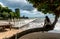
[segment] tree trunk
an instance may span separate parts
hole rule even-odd
[[[54,28],[58,20],[59,16],[56,15],[55,18],[54,22],[52,24],[53,29]]]
[[[17,38],[19,38],[25,35],[30,33],[43,31],[47,31],[51,30],[51,26],[53,30],[54,29],[54,25],[55,26],[57,22],[59,17],[57,16],[55,16],[55,19],[53,23],[52,22],[52,27],[51,25],[49,30],[47,29],[45,29],[42,27],[37,28],[29,29],[17,34]],[[11,39],[15,39],[16,36],[15,35],[11,37],[9,38]]]

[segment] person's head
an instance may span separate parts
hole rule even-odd
[[[45,17],[48,22],[50,22],[50,20],[48,16]]]
[[[47,19],[48,17],[49,16],[44,17]]]

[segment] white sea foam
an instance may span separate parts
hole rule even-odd
[[[29,27],[25,27],[23,28],[24,30],[34,28],[43,27],[44,23],[44,20],[42,19],[37,19],[36,21],[32,22],[27,25],[24,25]],[[60,18],[55,26],[54,30],[48,31],[51,32],[56,33],[60,33]],[[51,19],[52,23],[54,19]]]
[[[15,26],[12,27],[20,27],[24,25],[25,26],[19,29],[23,29],[26,30],[26,29],[37,28],[37,27],[43,27],[44,24],[44,19],[43,18],[42,19],[36,19],[36,20],[35,19],[22,19],[22,20],[15,22]],[[55,26],[54,30],[52,30],[48,32],[53,32],[53,33],[60,33],[60,18]],[[0,23],[4,24],[3,23],[8,23],[8,22],[0,21]],[[51,19],[52,23],[54,19],[53,18]],[[12,24],[14,24],[14,22],[11,22]],[[35,20],[34,22],[33,20]],[[32,21],[33,21],[33,22]],[[3,22],[3,23],[2,23]]]

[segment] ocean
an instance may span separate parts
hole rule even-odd
[[[25,27],[19,28],[25,30],[34,28],[43,27],[44,23],[44,19],[46,18],[35,18],[37,19],[25,25],[23,26]],[[48,32],[52,33],[50,32],[55,33],[60,33],[60,19],[59,17],[57,24],[55,26],[54,30],[48,31]],[[52,24],[54,20],[54,18],[50,18],[51,22]],[[32,19],[36,19],[34,18],[30,18],[27,20]],[[24,20],[25,20],[25,19],[24,18]]]
[[[24,29],[29,29],[34,28],[43,27],[44,23],[44,19],[46,18],[37,18],[36,20],[24,26],[28,26],[23,28]],[[60,19],[59,17],[57,24],[55,26],[54,30],[48,31],[51,32],[56,33],[60,33]],[[50,18],[50,19],[53,24],[54,19],[55,18]],[[30,17],[30,19],[31,19],[31,18]],[[32,19],[33,19],[33,18],[32,17]]]

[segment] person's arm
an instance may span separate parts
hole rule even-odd
[[[44,27],[46,24],[46,18],[44,21]]]

